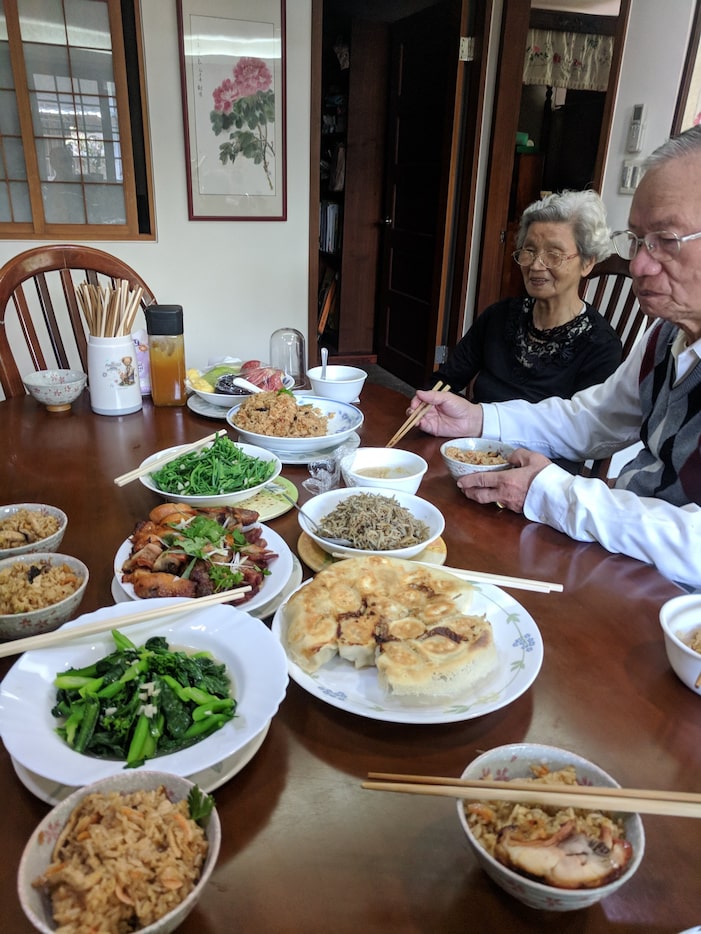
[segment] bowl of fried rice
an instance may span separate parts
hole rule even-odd
[[[643,826],[639,814],[615,813],[540,803],[516,803],[509,801],[467,799],[457,801],[458,817],[474,855],[488,876],[506,892],[529,907],[552,911],[569,911],[587,907],[612,894],[631,879],[642,861],[645,843]],[[565,749],[538,744],[522,743],[497,747],[475,757],[460,777],[471,780],[528,781],[536,791],[546,785],[558,784],[618,787],[618,783],[597,765]]]
[[[175,930],[195,907],[207,885],[218,858],[221,841],[221,825],[215,807],[206,815],[202,804],[213,804],[189,779],[162,772],[123,772],[78,789],[53,808],[36,827],[21,857],[18,873],[18,894],[24,912],[37,931],[48,934],[59,929],[67,934],[98,930],[104,934],[138,930],[142,934],[166,934]]]
[[[508,459],[514,448],[499,441],[480,438],[459,438],[444,442],[439,449],[444,462],[453,478],[457,479],[465,474],[483,471],[500,471],[512,467]]]
[[[77,558],[57,553],[40,552],[13,558],[0,559],[0,639],[8,640],[32,636],[55,630],[75,614],[83,598],[88,581],[89,573],[87,566]]]
[[[227,414],[227,423],[236,430],[241,441],[271,450],[284,460],[289,456],[297,458],[330,450],[337,447],[359,429],[364,419],[362,412],[353,405],[309,395],[296,395],[284,390],[279,392],[264,392],[251,395],[240,404],[231,408]]]
[[[32,503],[21,503],[0,506],[0,559],[38,552],[53,552],[61,545],[68,523],[68,516],[60,509],[51,505]]]

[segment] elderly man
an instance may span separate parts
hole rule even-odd
[[[612,235],[617,252],[629,261],[635,291],[645,314],[657,320],[614,374],[603,383],[580,392],[571,399],[550,398],[536,404],[519,401],[475,406],[459,396],[419,390],[411,408],[423,401],[433,403],[419,424],[426,433],[448,437],[477,436],[502,440],[516,446],[512,471],[472,473],[457,481],[466,497],[480,503],[494,502],[549,525],[580,541],[597,541],[612,552],[625,554],[655,565],[662,574],[692,589],[701,587],[701,307],[701,125],[663,144],[646,162],[646,172],[632,200],[628,229]],[[623,469],[613,490],[596,478],[573,477],[550,461],[558,456],[577,461],[606,457],[640,440],[643,448]]]

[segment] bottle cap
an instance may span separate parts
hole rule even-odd
[[[183,310],[181,305],[164,305],[152,304],[144,309],[148,335],[179,335],[183,333]]]

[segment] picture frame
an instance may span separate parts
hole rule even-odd
[[[678,99],[676,105],[671,131],[672,135],[676,135],[701,122],[701,3],[697,0],[693,17],[691,31]]]
[[[286,138],[285,0],[177,0],[178,22],[189,220],[285,221],[287,213]]]

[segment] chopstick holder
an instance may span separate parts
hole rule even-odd
[[[0,657],[6,657],[34,649],[41,649],[61,644],[86,636],[97,634],[115,629],[120,629],[139,623],[157,619],[188,614],[212,606],[238,599],[251,590],[250,584],[244,586],[199,598],[184,598],[182,602],[98,621],[69,629],[60,628],[54,631],[8,642],[0,645]]]
[[[394,447],[414,426],[423,416],[427,410],[432,407],[430,403],[422,402],[408,417],[402,425],[387,443],[385,446],[389,448]],[[444,384],[439,379],[432,388],[432,391],[450,392],[450,384]]]
[[[361,783],[362,789],[438,796],[471,800],[500,800],[524,804],[536,804],[617,812],[652,814],[656,815],[701,818],[701,793],[679,792],[611,787],[555,784],[540,784],[516,780],[507,782],[484,780],[470,780],[439,777],[369,772],[367,781]]]
[[[135,469],[115,478],[114,483],[119,486],[123,486],[144,475],[149,474],[157,470],[164,465],[181,456],[205,446],[210,442],[227,433],[222,429],[211,434],[191,444],[180,447],[178,451],[165,455],[151,462],[147,466],[143,465]]]

